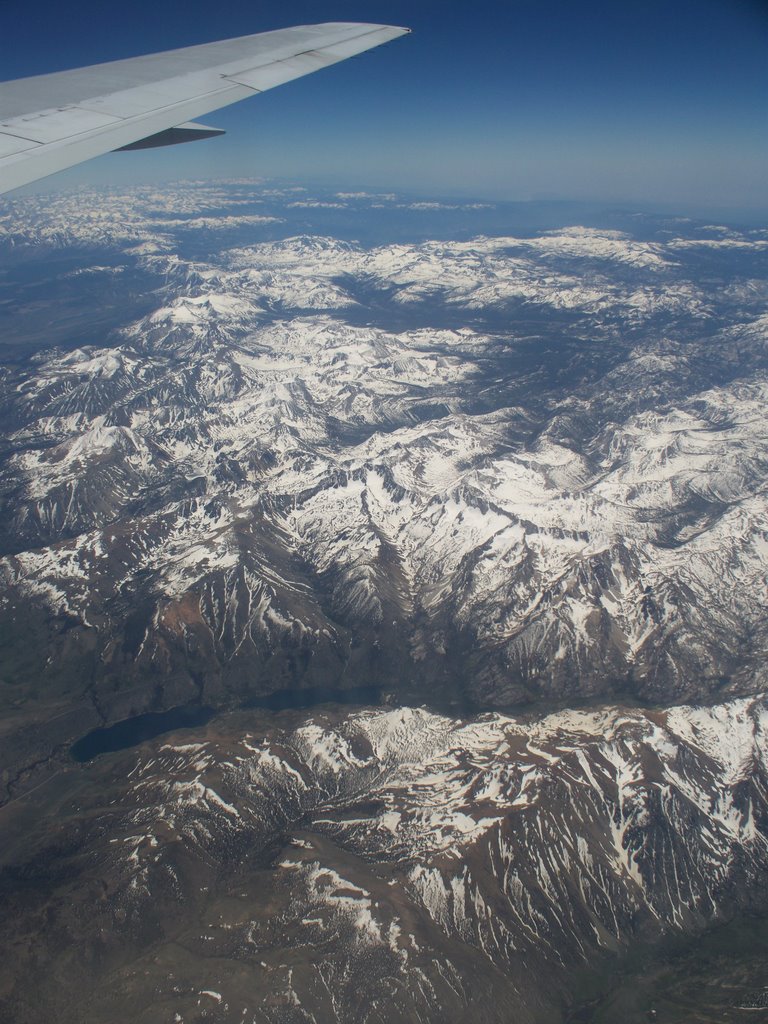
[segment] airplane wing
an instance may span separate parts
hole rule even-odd
[[[289,28],[46,75],[0,83],[0,194],[112,150],[168,145],[221,134],[220,130],[195,123],[192,119],[353,56],[409,32],[401,27],[358,23],[329,23]]]

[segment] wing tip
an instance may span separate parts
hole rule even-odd
[[[409,34],[413,31],[410,27],[379,23],[352,22],[327,22],[308,27],[328,29],[353,28],[357,28],[366,29],[370,31],[388,31],[396,33],[399,35]]]

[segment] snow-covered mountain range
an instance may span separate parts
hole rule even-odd
[[[95,723],[191,700],[232,703],[283,687],[365,685],[487,706],[625,692],[663,702],[761,688],[766,665],[766,280],[740,277],[730,254],[751,246],[753,275],[764,241],[747,236],[641,241],[619,231],[573,227],[539,235],[365,247],[324,237],[301,236],[221,249],[206,262],[144,249],[138,257],[163,282],[149,314],[118,327],[106,346],[47,351],[6,370],[2,385],[5,458],[2,467],[4,617],[25,646],[24,624],[43,642],[46,690],[78,691]],[[721,286],[703,285],[693,272],[714,251],[720,264]],[[125,222],[151,236],[154,220],[136,204]],[[100,222],[92,212],[69,228],[86,236]],[[200,231],[191,210],[184,230]]]
[[[16,948],[13,982],[0,970],[0,1008],[21,1024],[48,1009],[61,1024],[103,1021],[336,1022],[431,1021],[561,1021],[572,1003],[574,978],[610,972],[615,956],[636,944],[693,931],[765,902],[767,871],[766,708],[762,697],[712,707],[643,712],[611,707],[524,720],[492,713],[465,721],[407,708],[267,720],[252,712],[224,716],[206,731],[70,770],[66,782],[46,787],[43,806],[56,820],[54,874],[49,820],[20,815],[26,829],[7,852],[17,871],[0,875],[0,886],[12,912],[0,948]]]
[[[0,208],[0,319],[9,353],[0,370],[0,760],[9,842],[0,862],[0,892],[11,908],[14,978],[0,968],[0,1011],[14,1020],[300,1022],[466,1021],[559,1023],[576,1003],[574,981],[639,943],[699,930],[766,903],[765,693],[768,658],[768,231],[615,214],[601,222],[514,226],[524,213],[487,204],[423,202],[387,194],[320,193],[237,182],[17,200]],[[181,707],[208,708],[209,726],[75,766],[93,731],[128,721],[113,749],[141,739],[142,715]],[[253,706],[312,706],[329,697],[379,706],[269,715]]]

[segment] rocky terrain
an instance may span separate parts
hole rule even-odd
[[[573,227],[526,238],[504,237],[363,247],[325,237],[296,236],[218,250],[205,262],[173,254],[153,215],[135,196],[132,208],[107,230],[94,214],[70,221],[61,243],[115,247],[114,230],[162,284],[148,314],[113,330],[107,345],[43,351],[6,369],[1,386],[4,457],[0,470],[5,698],[14,710],[4,723],[26,746],[26,722],[50,750],[103,723],[194,701],[228,707],[280,689],[375,686],[409,700],[488,707],[616,694],[663,702],[754,692],[763,686],[766,660],[766,280],[737,274],[746,248],[752,276],[767,259],[768,242],[721,229],[706,239],[636,240],[625,232]],[[280,222],[272,213],[192,217],[188,200],[183,231],[194,236],[215,223]],[[14,248],[42,246],[33,221]],[[6,757],[19,760],[13,738]]]
[[[768,711],[761,697],[705,709],[565,711],[533,720],[490,714],[463,721],[412,708],[269,718],[253,712],[222,717],[206,729],[72,769],[8,810],[14,827],[0,883],[9,912],[0,977],[0,1011],[19,1024],[45,1018],[60,1021],[466,1021],[558,1021],[567,1010],[574,976],[593,973],[618,953],[662,935],[700,931],[705,924],[766,903]]]
[[[9,333],[0,382],[0,670],[2,795],[10,831],[1,884],[12,919],[0,1007],[15,1021],[465,1021],[560,1021],[577,1010],[576,979],[608,969],[618,955],[666,936],[689,935],[765,904],[765,714],[768,536],[768,232],[651,218],[513,231],[517,211],[361,194],[319,194],[232,183],[16,201],[0,209],[0,325]],[[130,744],[148,715],[179,708],[204,710],[195,729],[77,767],[72,760]],[[273,715],[249,707],[309,706],[330,698],[382,707]],[[495,218],[505,231],[470,232]],[[379,215],[378,238],[361,237]]]

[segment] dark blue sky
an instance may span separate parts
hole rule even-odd
[[[379,187],[516,199],[555,197],[671,204],[681,207],[768,207],[768,0],[622,0],[580,3],[561,0],[506,0],[445,3],[423,0],[406,3],[363,0],[256,2],[252,0],[193,0],[185,4],[154,0],[107,6],[102,0],[75,0],[70,4],[0,0],[0,66],[6,79],[296,24],[334,20],[374,21],[410,26],[413,35],[204,119],[229,131],[225,138],[176,149],[106,157],[49,183],[159,180],[171,177],[274,176],[354,187]]]

